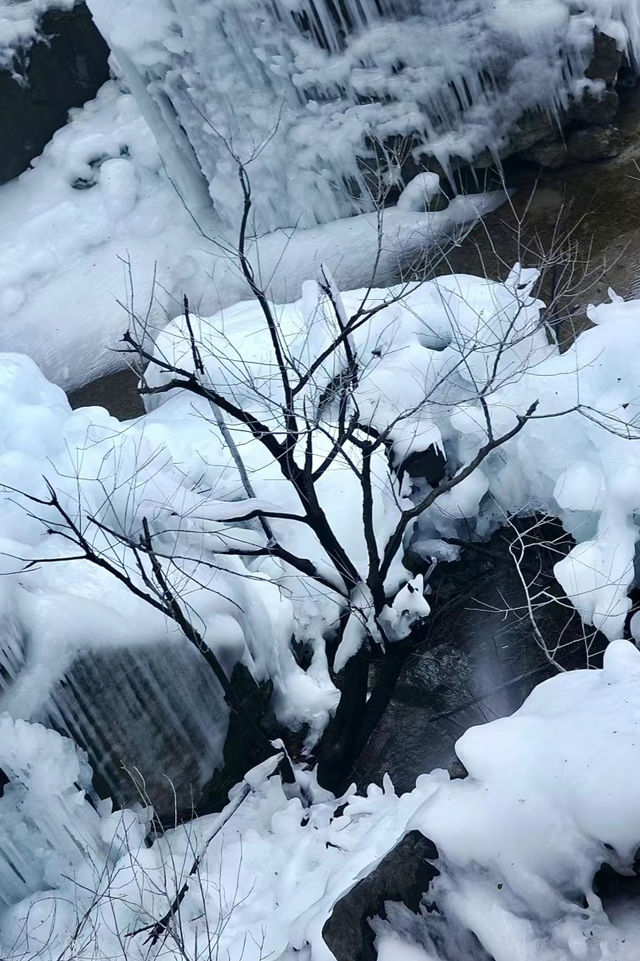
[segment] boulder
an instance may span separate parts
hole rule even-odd
[[[400,902],[416,914],[432,880],[440,874],[431,862],[439,857],[434,843],[417,831],[411,831],[384,857],[370,874],[355,884],[353,888],[337,902],[323,929],[323,939],[338,961],[376,961],[375,935],[369,923],[370,918],[386,917],[385,902]]]
[[[622,62],[623,55],[614,38],[596,30],[594,38],[594,45],[591,60],[585,72],[586,78],[594,80],[603,80],[610,85],[615,85]]]
[[[552,169],[557,169],[563,166],[568,160],[568,155],[565,143],[562,139],[557,138],[550,142],[545,141],[534,145],[522,154],[523,159],[536,163],[545,168]]]
[[[79,3],[69,11],[49,10],[41,20],[42,41],[36,42],[24,55],[23,76],[18,76],[9,68],[0,71],[0,184],[21,174],[41,152],[56,131],[66,123],[69,109],[80,106],[94,98],[98,90],[109,78],[109,49],[96,27],[85,3]],[[21,64],[16,64],[16,73]]]
[[[141,788],[161,820],[172,824],[176,814],[190,814],[213,770],[221,767],[229,714],[218,681],[200,653],[185,641],[123,648],[112,647],[79,653],[59,681],[53,685],[49,698],[35,718],[69,736],[87,753],[93,772],[93,786],[99,796],[113,798],[117,805],[127,805],[140,800]]]
[[[615,90],[606,88],[599,95],[587,90],[581,100],[575,100],[569,111],[569,119],[587,125],[604,125],[612,123],[615,119],[619,108],[619,98]]]
[[[611,124],[606,126],[595,126],[572,131],[567,138],[567,151],[572,160],[584,162],[603,160],[617,156],[621,151],[622,141],[619,129]]]

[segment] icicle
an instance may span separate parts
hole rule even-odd
[[[59,880],[64,874],[68,874],[99,846],[99,816],[85,799],[85,789],[88,785],[90,772],[72,741],[39,725],[20,720],[15,721],[5,715],[0,718],[0,767],[6,779],[0,798],[0,834],[3,840],[0,850],[0,904],[8,905]]]

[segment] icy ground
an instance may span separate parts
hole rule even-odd
[[[188,294],[194,308],[207,314],[247,296],[248,290],[228,249],[236,244],[235,236],[221,234],[208,209],[187,211],[165,170],[155,141],[132,96],[109,81],[92,103],[71,112],[71,122],[56,134],[33,169],[0,189],[0,350],[26,352],[53,382],[69,390],[125,365],[118,351],[130,309],[148,316],[152,327],[161,328],[180,308],[183,294]],[[378,247],[378,220],[374,214],[333,223],[317,229],[281,231],[261,239],[253,254],[265,284],[277,301],[297,298],[304,280],[316,274],[320,262],[326,262],[343,288],[369,285]],[[391,283],[424,253],[500,202],[501,197],[459,197],[445,211],[428,214],[405,209],[388,209],[383,220],[382,250],[375,279],[378,285]]]
[[[232,791],[231,818],[207,846],[221,820],[214,814],[173,830],[145,846],[145,812],[110,814],[106,804],[97,815],[83,798],[78,762],[70,743],[36,725],[16,724],[17,753],[5,737],[0,743],[0,764],[16,779],[0,801],[0,825],[17,838],[41,825],[40,859],[47,888],[14,904],[4,913],[0,941],[3,961],[149,958],[148,930],[133,934],[163,916],[199,854],[202,859],[180,908],[179,944],[171,935],[159,944],[155,958],[197,958],[206,943],[224,961],[333,961],[320,932],[334,904],[392,848],[407,830],[418,829],[437,844],[439,874],[426,896],[440,911],[415,914],[391,905],[388,922],[374,922],[382,960],[393,961],[521,961],[636,961],[640,947],[638,916],[625,902],[606,913],[591,884],[603,861],[632,877],[640,833],[640,654],[628,641],[615,641],[607,650],[603,670],[573,672],[542,683],[514,716],[471,729],[458,741],[457,752],[469,771],[468,779],[453,781],[442,770],[420,776],[413,792],[397,797],[390,782],[360,798],[350,793],[338,800],[323,794],[305,771],[298,774],[313,799],[308,807],[264,765],[247,778],[252,790],[244,800],[240,786]]]

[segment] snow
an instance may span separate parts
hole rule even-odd
[[[403,190],[396,205],[401,209],[412,210],[421,210],[428,209],[432,200],[441,192],[440,177],[436,173],[423,172],[412,179]]]
[[[260,232],[294,224],[306,227],[370,209],[376,196],[391,186],[404,187],[402,161],[408,159],[412,168],[434,158],[448,177],[459,160],[468,162],[486,152],[495,159],[506,148],[521,118],[537,112],[555,121],[573,96],[582,96],[596,28],[611,36],[632,59],[640,53],[640,15],[636,0],[587,0],[578,6],[570,0],[345,0],[338,5],[325,0],[223,0],[159,0],[151,15],[144,0],[90,0],[90,8],[159,142],[174,179],[190,181],[200,165],[219,216],[227,224],[237,224],[242,201],[230,188],[236,181],[235,157],[249,164],[256,189],[256,216]],[[173,149],[185,130],[194,153]],[[416,197],[408,194],[403,202],[415,209]],[[407,148],[397,148],[404,137]]]
[[[471,934],[496,961],[534,957],[539,961],[632,961],[639,946],[627,913],[607,916],[591,885],[602,861],[631,874],[639,835],[640,655],[632,643],[619,640],[634,578],[638,460],[635,425],[640,414],[635,360],[640,346],[640,304],[617,299],[592,310],[598,322],[561,355],[540,326],[541,304],[532,295],[535,273],[516,267],[504,285],[466,276],[444,277],[421,286],[370,292],[371,304],[385,305],[351,340],[365,367],[357,388],[361,414],[379,426],[428,398],[415,423],[415,447],[406,432],[399,436],[397,458],[434,442],[452,464],[463,464],[486,442],[487,428],[477,390],[488,382],[484,397],[496,430],[504,431],[537,399],[537,414],[499,453],[420,517],[414,535],[417,548],[470,527],[486,535],[506,513],[539,510],[557,514],[578,543],[555,571],[583,617],[601,626],[610,639],[603,670],[574,671],[541,684],[514,716],[469,731],[456,746],[470,777],[452,782],[442,771],[423,775],[411,793],[398,798],[389,782],[362,797],[332,798],[317,789],[311,773],[299,771],[312,807],[273,777],[250,777],[252,792],[207,849],[198,886],[183,903],[183,926],[191,955],[211,927],[221,951],[258,960],[261,950],[287,961],[305,950],[310,961],[332,961],[320,933],[333,904],[410,829],[419,828],[438,845],[440,874],[430,894],[444,914],[408,919],[398,908],[375,927],[382,948],[436,961],[478,956]],[[140,649],[149,642],[184,643],[177,630],[102,571],[81,561],[36,564],[26,572],[23,563],[73,555],[73,548],[27,513],[16,489],[44,495],[43,474],[52,480],[72,517],[96,517],[133,536],[146,516],[164,548],[186,558],[178,577],[190,584],[189,607],[227,671],[240,660],[259,679],[273,679],[277,716],[290,726],[306,722],[317,737],[336,701],[321,640],[336,615],[335,599],[274,559],[247,563],[224,555],[225,545],[260,543],[261,532],[234,525],[235,511],[271,504],[296,511],[291,493],[257,447],[235,430],[256,491],[245,506],[238,472],[209,408],[180,391],[164,395],[143,418],[123,425],[97,407],[72,412],[60,388],[50,385],[28,357],[0,356],[2,512],[2,667],[1,724],[20,733],[18,759],[31,758],[26,781],[0,745],[0,765],[18,785],[0,797],[0,818],[26,825],[20,855],[0,864],[0,895],[9,906],[0,925],[3,959],[24,957],[26,932],[39,959],[64,958],[69,936],[88,909],[99,945],[91,956],[119,957],[118,937],[164,914],[169,895],[212,830],[211,818],[197,819],[144,847],[145,816],[129,812],[127,826],[117,829],[118,816],[89,807],[85,764],[61,736],[34,724],[53,686],[81,650]],[[210,317],[191,316],[209,379],[229,396],[278,417],[268,338],[256,303],[245,301]],[[311,281],[295,304],[273,305],[291,356],[306,365],[325,345],[335,322],[325,293]],[[355,564],[367,565],[354,475],[338,463],[322,475],[321,502]],[[409,579],[398,556],[387,586],[401,589],[382,619],[392,636],[402,637],[406,622],[429,615],[421,578]],[[381,462],[375,491],[381,539],[393,528],[398,497],[411,499],[411,488],[391,490],[392,478]],[[156,349],[188,365],[191,356],[180,316],[159,337]],[[332,570],[292,521],[277,521],[279,539]],[[88,528],[97,548],[135,573],[134,559],[95,526]],[[306,403],[314,408],[337,369],[327,361],[305,388]],[[302,672],[288,649],[292,631],[315,646],[311,669]],[[360,304],[364,291],[341,291],[330,282],[343,317]],[[83,854],[59,832],[71,803]],[[100,877],[117,896],[115,916],[106,896],[91,908],[91,895]],[[353,617],[342,660],[362,642],[361,620]],[[373,602],[363,590],[353,602],[366,622]],[[62,910],[46,911],[40,893],[46,885]],[[222,368],[222,349],[231,342],[237,352]],[[60,800],[42,810],[40,790]],[[227,719],[222,711],[217,728],[219,751]],[[55,519],[50,508],[40,507],[46,526]],[[169,863],[177,876],[159,886]]]
[[[79,553],[69,541],[46,532],[62,519],[53,508],[38,505],[30,517],[16,491],[47,498],[44,476],[56,486],[63,508],[80,524],[95,546],[119,570],[129,570],[136,579],[134,558],[88,517],[136,538],[144,516],[169,554],[173,547],[186,558],[168,574],[175,590],[185,599],[202,634],[228,672],[241,661],[257,680],[274,680],[274,707],[282,722],[295,726],[306,722],[311,732],[319,732],[335,702],[335,691],[324,669],[306,674],[295,664],[289,645],[294,620],[291,603],[272,582],[258,574],[249,575],[239,558],[221,558],[212,565],[215,524],[208,535],[195,523],[176,531],[175,512],[196,517],[207,508],[215,513],[215,504],[171,458],[162,441],[162,430],[144,420],[124,426],[98,407],[72,412],[62,391],[47,382],[28,357],[4,354],[0,361],[0,456],[2,531],[0,542],[0,617],[5,628],[0,649],[0,709],[15,718],[44,720],[66,730],[78,729],[111,758],[93,721],[98,705],[87,703],[86,692],[59,684],[79,657],[100,656],[106,666],[111,652],[131,652],[130,669],[161,706],[159,714],[189,709],[189,722],[170,718],[184,738],[185,725],[192,743],[202,739],[207,745],[207,764],[220,765],[227,723],[227,709],[216,681],[184,692],[184,706],[173,704],[150,652],[152,646],[186,671],[184,656],[170,651],[187,643],[175,624],[138,598],[109,573],[83,560],[64,562]],[[181,690],[182,678],[177,677],[175,690]]]
[[[123,958],[122,937],[162,916],[173,893],[187,877],[196,853],[203,855],[197,877],[180,907],[182,945],[164,941],[162,958],[192,957],[207,939],[223,958],[333,961],[320,933],[333,905],[392,848],[407,830],[418,829],[438,845],[438,875],[426,896],[441,912],[415,914],[389,905],[387,922],[375,921],[379,957],[417,961],[453,961],[486,957],[478,944],[497,961],[534,958],[540,961],[632,961],[638,953],[638,928],[626,902],[610,905],[607,915],[591,884],[603,861],[631,877],[640,830],[640,816],[635,799],[640,788],[640,655],[631,643],[617,640],[607,648],[603,669],[559,675],[540,685],[514,715],[470,730],[458,741],[457,750],[470,775],[452,782],[442,770],[420,776],[414,790],[398,798],[387,778],[383,789],[370,787],[366,795],[335,799],[318,790],[309,772],[298,772],[312,801],[308,807],[264,767],[249,776],[251,791],[243,801],[239,785],[231,794],[230,819],[206,846],[222,819],[215,815],[200,818],[157,837],[150,849],[143,846],[144,818],[126,811],[122,823],[103,806],[99,835],[67,874],[51,878],[52,890],[16,901],[3,916],[0,940],[5,961],[17,961],[27,948],[40,959],[68,958],[76,923],[89,912],[81,928],[87,957]],[[144,933],[126,940],[129,957],[144,957]],[[55,795],[65,777],[51,769],[46,782]],[[102,878],[101,898],[92,901],[95,879]],[[0,812],[12,802],[0,797]]]
[[[394,935],[384,935],[376,942],[378,961],[439,961],[434,955],[426,953],[422,948],[417,945],[409,943]]]
[[[32,724],[0,715],[0,768],[10,780],[0,799],[0,906],[10,904],[49,885],[57,886],[71,865],[78,863],[83,849],[91,850],[99,840],[99,818],[97,812],[85,802],[85,789],[89,788],[91,771],[71,741],[37,724]]]
[[[640,487],[639,402],[633,358],[640,347],[640,302],[613,300],[590,311],[598,326],[582,333],[564,354],[549,341],[540,321],[540,304],[530,296],[536,273],[516,267],[505,284],[457,275],[402,289],[342,292],[344,315],[351,316],[367,295],[369,306],[384,305],[366,326],[355,330],[352,342],[364,369],[356,391],[359,413],[380,431],[400,420],[390,435],[394,465],[430,447],[444,451],[451,466],[462,467],[488,440],[484,397],[495,437],[508,432],[536,401],[539,407],[525,429],[419,517],[412,546],[427,559],[447,552],[436,547],[441,537],[487,536],[505,517],[539,511],[559,518],[578,543],[555,567],[556,577],[586,624],[596,626],[609,640],[621,636],[631,603],[627,594],[635,582],[637,492]],[[270,341],[257,304],[248,301],[208,318],[192,318],[207,370],[205,378],[226,396],[271,419],[274,405],[281,402],[279,380],[274,383]],[[303,368],[321,351],[332,329],[332,308],[311,282],[297,303],[272,306],[292,355]],[[354,538],[352,516],[359,511],[359,489],[355,481],[350,491],[346,456],[337,500],[332,486],[326,487],[326,509],[365,576],[367,556],[361,534]],[[288,497],[286,486],[239,426],[232,426],[249,464],[259,497],[283,505]],[[190,345],[183,318],[177,318],[157,339],[157,355],[191,369]],[[192,396],[170,393],[150,398],[160,416],[186,420],[199,406]],[[378,530],[381,545],[396,516],[393,490],[381,461],[376,489],[385,513]],[[339,356],[335,355],[319,369],[303,395],[310,409],[315,409],[326,387],[338,373]],[[300,554],[313,550],[306,534],[282,521],[279,534]],[[176,458],[186,457],[182,440],[167,438]],[[167,377],[154,367],[148,372],[149,384],[160,385]],[[402,583],[402,568],[391,571],[389,585]],[[230,341],[242,362],[228,358]],[[301,510],[294,497],[287,509]],[[396,495],[408,496],[400,484]]]
[[[248,503],[239,471],[208,403],[180,391],[157,395],[148,415],[124,426],[97,407],[71,412],[62,391],[47,382],[26,356],[2,355],[0,371],[3,545],[2,619],[8,626],[0,651],[4,677],[12,679],[0,702],[14,717],[39,718],[59,680],[81,651],[129,646],[134,652],[153,642],[181,644],[179,632],[110,577],[84,562],[37,565],[27,576],[20,573],[23,563],[74,553],[72,545],[46,535],[46,528],[25,514],[16,490],[43,496],[41,476],[51,479],[73,517],[94,518],[135,538],[145,516],[167,552],[186,558],[176,575],[179,589],[193,576],[188,602],[226,670],[242,661],[258,680],[273,679],[277,716],[294,726],[307,722],[311,738],[318,736],[337,697],[327,671],[324,639],[344,604],[344,583],[308,527],[285,518],[272,520],[279,542],[299,556],[312,559],[328,583],[322,586],[273,556],[242,561],[225,552],[262,545],[264,533],[232,519],[259,505],[300,514],[297,496],[259,444],[227,417],[226,427],[240,449],[255,491]],[[348,317],[366,296],[379,310],[351,339],[363,367],[356,392],[361,417],[380,431],[403,415],[404,429],[390,437],[395,464],[430,445],[445,452],[450,471],[467,463],[488,439],[483,398],[497,437],[537,401],[536,415],[517,436],[421,515],[408,535],[415,551],[426,558],[451,556],[443,537],[487,536],[507,516],[541,511],[558,517],[577,544],[556,566],[555,575],[585,622],[597,626],[611,641],[621,636],[630,603],[638,529],[635,520],[640,462],[635,426],[640,413],[633,359],[640,348],[639,303],[615,300],[594,310],[599,322],[561,355],[540,324],[540,303],[531,296],[536,274],[516,267],[505,284],[459,275],[388,290],[334,292]],[[256,302],[247,300],[210,317],[191,316],[209,381],[230,398],[268,419],[278,432],[279,380],[274,380],[270,341]],[[321,477],[317,493],[328,520],[362,579],[351,598],[353,615],[337,656],[342,665],[361,645],[365,628],[376,638],[372,598],[365,586],[369,559],[363,531],[361,488],[349,464],[358,462],[359,450],[346,447]],[[336,321],[328,299],[316,282],[306,283],[301,300],[273,307],[291,355],[303,368],[327,345]],[[378,622],[397,640],[430,612],[422,587],[402,565],[407,541],[399,546],[385,582],[389,605]],[[395,528],[400,512],[426,491],[390,474],[383,451],[372,460],[374,519],[379,550]],[[314,462],[320,465],[330,449],[333,413],[322,399],[341,362],[334,354],[319,368],[300,395],[299,404],[320,412],[324,429],[314,443]],[[193,363],[184,318],[179,317],[158,336],[156,351],[186,367]],[[135,571],[134,559],[89,521],[96,547],[112,560]],[[297,667],[288,646],[292,631],[311,644],[315,657],[308,673]],[[224,708],[218,721],[218,757],[226,724]],[[147,379],[158,386],[166,376],[153,369]]]
[[[31,170],[0,191],[0,503],[0,772],[0,933],[2,961],[148,958],[143,927],[163,916],[184,880],[193,879],[181,907],[181,940],[165,939],[155,953],[165,961],[202,956],[203,945],[228,960],[332,961],[321,930],[336,901],[367,875],[408,830],[419,829],[437,844],[439,874],[429,893],[441,914],[392,907],[373,925],[381,961],[527,961],[636,961],[640,945],[637,915],[625,900],[603,906],[592,885],[603,861],[630,878],[635,873],[640,827],[640,653],[623,635],[636,579],[640,477],[639,304],[616,296],[589,311],[595,325],[562,354],[542,325],[534,272],[516,265],[505,283],[459,275],[401,287],[396,282],[415,260],[501,201],[501,196],[458,197],[442,212],[427,209],[440,187],[437,175],[424,172],[407,186],[393,162],[387,185],[402,188],[398,205],[384,212],[379,267],[372,279],[381,226],[368,198],[361,164],[370,140],[418,134],[414,161],[428,153],[449,173],[455,158],[500,152],[521,113],[536,109],[553,116],[581,88],[596,25],[630,54],[640,54],[640,9],[632,0],[502,0],[346,0],[338,6],[302,0],[158,0],[89,0],[121,73],[57,135]],[[264,544],[263,531],[233,518],[259,506],[299,513],[302,505],[259,445],[231,421],[223,425],[238,445],[255,489],[249,497],[212,405],[179,391],[159,395],[143,417],[123,425],[98,407],[72,411],[60,387],[75,386],[124,363],[114,349],[131,319],[154,337],[156,355],[194,366],[180,301],[186,291],[205,366],[202,378],[282,431],[282,395],[264,322],[230,253],[238,220],[237,161],[221,146],[220,133],[250,162],[257,233],[249,244],[291,357],[304,369],[335,335],[337,318],[315,276],[328,286],[342,319],[367,301],[381,308],[349,341],[363,365],[355,393],[363,423],[389,433],[389,451],[373,458],[373,512],[378,549],[429,486],[423,478],[398,478],[389,470],[432,448],[446,459],[449,478],[538,404],[525,428],[419,517],[395,555],[386,580],[389,602],[374,624],[360,488],[350,464],[361,465],[359,448],[345,445],[317,485],[320,504],[361,579],[348,597],[351,613],[334,665],[342,668],[368,635],[381,643],[404,639],[430,612],[423,575],[411,576],[402,563],[407,545],[426,558],[452,556],[444,538],[486,537],[507,517],[539,512],[557,516],[576,543],[554,574],[583,619],[608,637],[603,669],[562,674],[539,686],[514,715],[465,732],[455,748],[470,776],[452,782],[444,771],[427,772],[400,798],[390,782],[336,799],[317,787],[313,771],[297,768],[298,785],[283,785],[268,762],[233,789],[226,815],[197,818],[159,836],[150,835],[150,812],[137,808],[115,813],[96,798],[87,759],[64,731],[100,744],[95,702],[61,682],[81,659],[129,652],[133,709],[141,713],[135,684],[147,688],[166,714],[172,705],[148,652],[169,657],[188,643],[175,624],[78,553],[47,494],[53,483],[62,509],[109,563],[146,589],[148,573],[132,546],[148,522],[167,576],[227,674],[242,663],[257,681],[272,681],[275,718],[315,742],[337,702],[323,643],[344,604],[344,583],[308,528],[290,519],[272,520],[279,542],[317,565],[323,585],[275,558],[243,559],[226,552]],[[197,695],[179,675],[174,684],[209,750],[209,769],[221,764],[229,712],[216,681]],[[330,386],[342,371],[335,354],[317,369],[298,399],[323,427],[312,462],[322,465],[337,431]],[[0,1],[0,64],[10,64],[35,37],[45,0]],[[312,646],[311,666],[301,669],[290,649],[292,635]],[[113,744],[102,744],[93,774],[104,776]],[[148,382],[161,387],[165,376],[151,368]]]

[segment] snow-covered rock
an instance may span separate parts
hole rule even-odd
[[[158,799],[162,814],[173,812],[175,784],[177,807],[188,810],[214,769],[220,767],[228,716],[218,681],[175,624],[132,592],[113,575],[81,558],[83,551],[53,532],[67,530],[57,509],[20,498],[19,491],[47,499],[46,476],[58,492],[62,506],[117,569],[135,576],[136,562],[88,517],[137,537],[144,516],[153,527],[162,515],[168,551],[178,510],[198,514],[210,501],[179,462],[173,461],[163,438],[163,425],[144,421],[124,426],[98,407],[72,412],[62,391],[48,383],[29,359],[18,355],[0,356],[0,497],[3,522],[0,540],[0,621],[4,628],[0,652],[0,709],[13,717],[43,721],[71,734],[90,755],[100,787],[120,800],[133,800],[137,794],[121,764]],[[289,647],[293,615],[290,601],[266,578],[248,573],[239,558],[214,559],[196,526],[184,542],[170,579],[228,674],[241,661],[258,681],[272,679],[275,688],[273,707],[281,720],[294,725],[306,719],[312,729],[320,730],[335,699],[333,686],[319,664],[315,677],[298,668]]]

